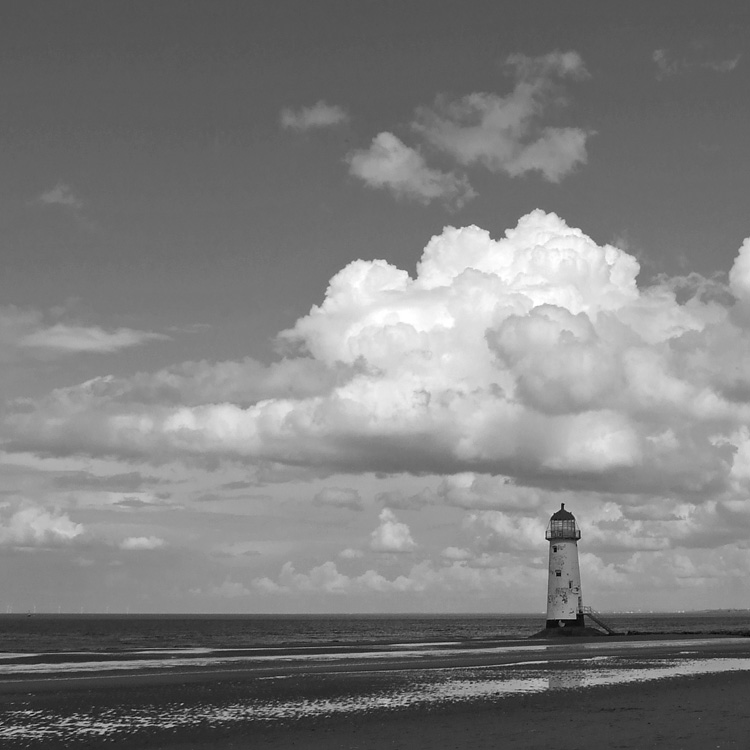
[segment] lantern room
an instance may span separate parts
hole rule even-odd
[[[551,517],[545,536],[547,540],[567,539],[568,540],[577,540],[581,538],[581,533],[577,526],[575,519],[572,513],[566,510],[563,502],[560,510],[554,513]]]

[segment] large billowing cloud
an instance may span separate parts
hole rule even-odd
[[[1,423],[7,450],[145,458],[153,461],[210,456],[230,460],[313,466],[323,471],[428,473],[463,476],[440,489],[443,501],[461,507],[508,510],[540,501],[528,488],[678,496],[695,503],[742,493],[750,486],[750,358],[749,333],[738,311],[747,298],[746,248],[735,265],[723,297],[700,292],[678,303],[674,289],[686,285],[666,279],[640,289],[636,282],[639,269],[636,259],[614,246],[602,246],[555,215],[538,210],[526,215],[498,241],[478,227],[447,228],[428,243],[414,277],[382,260],[352,262],[332,278],[323,301],[280,336],[288,358],[266,369],[254,363],[195,364],[155,374],[116,380],[102,378],[51,393],[45,400],[15,403]],[[495,475],[492,485],[505,499],[491,502],[482,475]]]
[[[750,238],[747,238],[739,250],[738,255],[729,274],[729,285],[732,293],[743,308],[750,308]]]

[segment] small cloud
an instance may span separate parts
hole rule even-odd
[[[224,489],[232,491],[237,490],[242,490],[246,489],[255,488],[256,485],[252,482],[248,481],[240,480],[225,483],[220,486]]]
[[[51,189],[44,192],[36,198],[36,202],[46,205],[56,205],[71,209],[81,209],[84,205],[83,201],[76,196],[72,188],[67,184],[60,182]]]
[[[267,577],[253,579],[252,586],[258,591],[265,594],[273,594],[284,593],[288,590]]]
[[[700,66],[717,72],[731,72],[736,68],[742,55],[738,54],[735,57],[721,60],[714,60],[705,62]]]
[[[354,489],[330,487],[322,490],[313,497],[313,504],[359,511],[363,510],[363,503],[358,491]]]
[[[657,67],[657,79],[663,80],[676,74],[680,71],[682,63],[669,55],[665,49],[658,49],[653,52],[652,58]]]
[[[83,324],[79,321],[65,320],[66,310],[58,308],[44,310],[8,305],[0,308],[0,360],[12,360],[22,355],[34,357],[45,357],[82,353],[110,353],[156,340],[165,340],[170,338],[162,334],[126,328],[107,330],[97,326]]]
[[[590,77],[581,55],[575,51],[571,50],[565,52],[555,51],[536,57],[531,57],[521,54],[510,55],[506,60],[506,67],[515,71],[517,78],[521,80],[530,81],[535,85],[539,84],[540,80],[552,77],[569,78],[576,80],[581,80]]]
[[[165,335],[151,332],[122,328],[109,332],[97,327],[86,327],[59,323],[50,327],[38,330],[29,334],[20,340],[19,345],[23,347],[46,349],[65,353],[82,352],[109,353],[155,340],[164,340],[170,338]]]
[[[468,560],[472,558],[472,553],[465,549],[454,547],[448,547],[441,552],[441,556],[449,560],[460,561]]]
[[[536,170],[549,182],[557,183],[587,159],[586,142],[591,133],[578,127],[549,127],[541,120],[548,110],[566,103],[559,79],[583,80],[589,76],[583,61],[576,51],[552,53],[538,57],[511,55],[506,62],[506,69],[512,71],[516,81],[513,90],[504,96],[495,93],[475,92],[454,101],[439,96],[432,108],[425,107],[418,109],[412,127],[433,146],[466,167],[477,163],[494,173],[503,172],[513,178]]]
[[[262,543],[252,542],[238,542],[224,545],[210,552],[212,556],[223,558],[231,558],[254,557],[260,556],[263,553],[256,548],[259,546],[263,546]]]
[[[155,503],[148,502],[137,497],[129,496],[112,504],[117,507],[130,510],[134,510],[157,507]]]
[[[349,116],[345,109],[338,105],[330,105],[321,99],[314,105],[296,110],[285,108],[280,113],[280,123],[283,128],[302,132],[315,129],[329,128],[349,122]]]
[[[252,593],[242,584],[228,579],[219,586],[212,586],[208,592],[212,595],[227,598],[238,598],[248,596]]]
[[[221,495],[216,493],[207,492],[199,494],[195,497],[195,501],[201,503],[205,502],[208,503],[217,502],[226,499],[225,497]]]
[[[339,553],[339,557],[343,559],[358,559],[363,557],[364,553],[360,550],[355,549],[351,548],[346,548]]]
[[[311,467],[290,465],[286,465],[280,462],[263,460],[259,462],[256,472],[256,484],[260,486],[272,484],[282,484],[287,482],[304,481],[327,476],[327,471]]]
[[[158,549],[164,547],[166,543],[164,539],[153,536],[130,537],[123,540],[119,545],[120,549],[127,550],[134,550],[138,551]]]
[[[353,152],[347,156],[350,173],[364,182],[370,188],[390,190],[397,198],[410,199],[426,205],[435,200],[439,200],[459,209],[477,195],[467,179],[452,172],[444,172],[428,167],[425,160],[419,152],[405,145],[398,137],[388,132],[382,132],[373,139],[370,148]]]
[[[413,510],[421,508],[436,502],[435,494],[428,488],[424,488],[417,493],[411,495],[407,495],[400,490],[392,490],[379,493],[375,496],[375,502],[384,507],[406,510]]]
[[[116,492],[138,492],[145,484],[153,484],[162,482],[159,478],[143,475],[138,472],[130,472],[106,476],[97,475],[84,471],[75,471],[62,474],[54,478],[53,483],[56,488],[67,490],[94,490]]]
[[[373,551],[398,553],[411,552],[417,547],[412,537],[410,530],[407,524],[398,521],[392,511],[386,508],[380,514],[380,525],[371,535],[370,547]]]
[[[695,59],[686,56],[680,57],[674,55],[665,49],[656,49],[651,56],[657,67],[656,80],[665,80],[677,75],[697,70],[709,70],[720,73],[728,73],[733,71],[739,63],[742,55],[738,54],[730,58]]]
[[[27,506],[16,511],[5,521],[0,518],[0,546],[44,547],[70,543],[84,533],[84,528],[81,524],[73,522],[66,514],[47,510],[41,507]]]

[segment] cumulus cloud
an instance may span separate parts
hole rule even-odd
[[[500,601],[512,601],[515,608],[538,609],[547,574],[544,519],[523,518],[495,511],[483,511],[469,515],[462,527],[472,537],[469,545],[445,547],[435,559],[423,559],[386,573],[370,567],[353,571],[360,556],[340,555],[342,567],[331,561],[316,565],[305,571],[297,570],[291,561],[284,564],[277,576],[257,578],[250,585],[257,594],[285,597],[291,601],[331,602],[345,596],[356,602],[379,600],[382,605],[423,612],[435,604],[469,607],[480,601],[495,609]],[[739,532],[730,537],[715,535],[717,515],[713,507],[692,505],[661,498],[651,506],[622,506],[590,496],[578,497],[575,509],[583,530],[580,555],[585,601],[601,607],[665,607],[665,593],[670,592],[672,607],[688,600],[678,592],[716,584],[739,586],[745,580],[750,551],[745,546],[728,546],[729,540],[746,539],[748,509],[736,507],[735,512],[746,516]],[[654,511],[665,510],[661,522],[654,517],[647,523],[626,516],[643,512],[647,507]]]
[[[352,152],[347,158],[350,174],[360,179],[369,187],[389,190],[398,198],[411,199],[424,204],[439,200],[452,207],[459,208],[474,197],[475,193],[465,177],[451,172],[443,172],[428,166],[423,156],[416,150],[407,146],[396,136],[389,132],[381,132],[373,140],[369,148]]]
[[[164,539],[154,536],[142,536],[138,537],[129,537],[121,541],[119,545],[122,550],[130,550],[141,551],[158,549],[165,546],[166,543]]]
[[[393,512],[387,508],[382,510],[379,517],[380,525],[371,533],[370,547],[373,551],[380,552],[401,553],[413,551],[416,547],[408,525],[398,520]]]
[[[358,511],[363,510],[363,504],[362,499],[357,489],[347,488],[327,487],[318,492],[313,498],[313,504]]]
[[[737,67],[741,58],[740,54],[728,58],[706,57],[699,57],[694,54],[686,56],[678,56],[666,49],[660,48],[653,52],[652,59],[656,66],[657,70],[656,76],[658,80],[664,80],[685,73],[697,70],[709,70],[720,73],[730,73]]]
[[[419,561],[403,574],[389,578],[371,568],[358,575],[348,575],[339,571],[335,563],[330,561],[312,568],[306,573],[296,571],[291,561],[284,564],[276,581],[268,577],[254,579],[252,586],[255,590],[267,594],[320,594],[341,596],[354,594],[403,595],[423,597],[434,610],[436,597],[442,594],[449,594],[457,597],[468,596],[475,602],[477,594],[489,591],[494,599],[500,591],[517,590],[532,581],[541,584],[540,572],[516,565],[506,565],[503,569],[473,566],[462,560],[454,559],[442,564],[436,564],[428,560]],[[442,602],[439,608],[444,607],[444,601],[437,599]]]
[[[55,546],[68,544],[84,534],[84,528],[81,524],[73,522],[67,514],[57,511],[31,505],[16,510],[5,518],[0,518],[0,546],[41,547]]]
[[[52,188],[40,194],[37,198],[37,202],[46,205],[55,205],[70,209],[81,209],[85,203],[76,195],[71,186],[62,182],[60,182]]]
[[[433,146],[452,157],[465,166],[477,163],[494,172],[503,172],[513,177],[535,171],[551,182],[558,182],[587,159],[586,143],[590,133],[578,127],[555,127],[544,124],[548,111],[565,102],[559,83],[563,79],[581,80],[589,75],[581,58],[576,52],[553,52],[536,58],[516,54],[507,59],[507,68],[514,74],[515,88],[505,96],[493,93],[476,92],[455,100],[440,96],[432,107],[420,107],[412,127]]]
[[[298,131],[327,128],[347,123],[349,119],[349,115],[343,107],[338,105],[330,105],[321,100],[312,105],[295,110],[291,108],[284,108],[280,115],[280,123],[283,128]]]
[[[7,450],[59,454],[108,455],[157,461],[201,458],[228,459],[326,472],[371,472],[452,475],[432,496],[402,496],[404,508],[438,500],[463,509],[511,512],[539,507],[539,490],[586,491],[679,498],[700,504],[726,495],[742,497],[750,487],[746,427],[750,419],[750,322],[739,312],[750,297],[745,243],[722,293],[705,293],[706,284],[674,285],[663,279],[639,288],[637,259],[612,245],[601,245],[557,216],[536,209],[496,240],[479,227],[447,228],[427,244],[414,276],[382,260],[355,260],[332,278],[323,301],[279,336],[289,358],[268,368],[245,362],[216,366],[206,363],[128,378],[100,379],[52,392],[45,398],[11,404],[0,425]]]
[[[232,599],[250,596],[252,592],[241,583],[227,579],[220,585],[211,587],[208,592],[211,595],[219,597]]]
[[[750,238],[746,238],[739,250],[738,254],[729,273],[729,287],[732,293],[744,308],[750,308]]]
[[[287,561],[282,568],[277,582],[267,577],[258,578],[253,581],[254,588],[266,593],[312,592],[317,591],[323,591],[327,593],[341,594],[346,592],[351,586],[350,579],[339,572],[334,562],[327,562],[310,570],[308,574],[297,573],[292,563]]]

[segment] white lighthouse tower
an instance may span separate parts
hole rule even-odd
[[[552,515],[545,535],[550,544],[546,629],[577,628],[584,628],[584,619],[577,542],[582,535],[576,524],[575,518],[561,503],[561,509]]]

